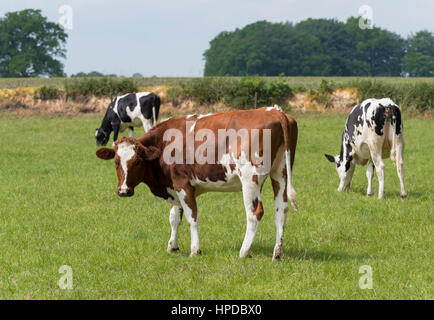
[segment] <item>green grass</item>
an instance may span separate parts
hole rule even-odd
[[[417,119],[404,121],[407,147],[405,152],[406,178],[409,199],[405,203],[400,200],[398,178],[390,160],[386,160],[386,193],[383,201],[365,197],[366,183],[365,168],[356,168],[351,192],[337,193],[338,180],[334,168],[323,156],[324,152],[330,153],[339,151],[339,138],[346,118],[338,115],[297,115],[300,133],[293,179],[301,209],[299,213],[289,212],[284,243],[284,259],[276,264],[271,262],[275,233],[271,185],[268,180],[263,190],[265,213],[252,249],[252,258],[239,260],[237,256],[244,236],[245,218],[241,193],[211,193],[199,197],[199,230],[203,255],[189,259],[190,234],[187,222],[183,221],[180,228],[180,253],[167,255],[166,248],[170,233],[168,218],[170,205],[154,197],[144,185],[137,187],[135,196],[128,199],[115,196],[117,180],[113,163],[100,161],[95,156],[94,128],[99,125],[100,119],[79,118],[63,119],[8,119],[4,113],[0,118],[0,183],[0,299],[137,299],[417,299],[433,299],[433,166],[432,159],[434,122]],[[70,265],[73,271],[73,290],[60,290],[57,284],[61,275],[58,271],[61,265]],[[359,289],[359,268],[369,264],[373,270],[373,290]],[[374,192],[379,189],[374,179]]]
[[[299,76],[297,77],[283,77],[292,87],[317,88],[323,79],[334,82],[337,84],[342,84],[349,83],[354,80],[361,79],[374,79],[379,80],[388,84],[393,84],[402,85],[420,82],[426,82],[434,85],[434,77],[426,78],[415,78],[393,77],[311,77]],[[48,86],[64,87],[65,81],[70,82],[75,80],[78,78],[0,78],[0,88],[34,87],[45,85]],[[136,80],[139,87],[154,86],[174,86],[195,78],[187,77],[144,77],[142,78],[133,78]],[[261,78],[271,80],[281,78],[279,77],[259,77]],[[241,78],[239,77],[226,77],[229,78]]]

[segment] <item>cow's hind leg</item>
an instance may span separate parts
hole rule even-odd
[[[170,211],[170,215],[169,219],[171,227],[171,236],[168,245],[167,251],[170,252],[178,251],[179,250],[178,243],[178,228],[181,222],[182,218],[182,208],[181,208],[177,206],[173,206]]]
[[[128,132],[128,136],[131,138],[135,137],[134,136],[134,128],[130,126]]]
[[[401,197],[404,201],[407,197],[407,194],[404,183],[404,175],[405,171],[403,157],[403,148],[402,143],[398,142],[396,149],[396,159],[395,163],[397,168],[397,172],[400,182],[401,193]]]
[[[372,161],[370,161],[367,168],[366,175],[368,180],[367,195],[368,196],[369,196],[373,195],[372,186],[372,181],[374,174],[374,165]]]
[[[273,254],[273,260],[278,260],[282,257],[283,253],[283,240],[284,230],[286,223],[288,208],[286,185],[286,175],[283,173],[279,174],[274,174],[271,176],[271,180],[274,193],[275,222],[276,228],[276,240],[274,249]]]
[[[240,251],[240,258],[244,258],[248,256],[250,251],[251,246],[253,242],[259,226],[259,224],[264,212],[263,209],[261,197],[261,184],[254,181],[242,181],[242,188],[244,204],[246,212],[247,225],[245,237]]]
[[[382,159],[382,151],[381,149],[382,143],[377,146],[370,146],[370,149],[371,157],[375,167],[379,183],[379,187],[378,196],[379,199],[383,199],[384,195],[384,163]]]

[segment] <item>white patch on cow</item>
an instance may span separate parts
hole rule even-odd
[[[275,105],[271,107],[266,107],[266,111],[270,111],[275,110],[283,112],[283,110],[277,105]]]
[[[198,115],[197,119],[199,120],[200,119],[213,115],[213,113],[207,113],[209,114],[202,115]]]
[[[196,114],[189,114],[191,115],[187,115],[186,118],[187,119],[189,119],[196,116]]]
[[[170,117],[160,120],[160,123],[165,122],[170,119],[172,119],[172,117]]]
[[[121,191],[123,191],[127,190],[128,186],[126,184],[128,172],[127,163],[135,154],[135,147],[134,145],[127,142],[123,142],[118,145],[117,153],[120,159],[120,163],[124,173],[124,178],[123,182],[121,186]]]

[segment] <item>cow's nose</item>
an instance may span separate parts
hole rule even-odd
[[[134,194],[133,193],[132,189],[128,188],[126,189],[119,189],[118,191],[118,195],[121,197],[130,197]]]

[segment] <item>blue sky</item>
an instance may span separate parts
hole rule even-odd
[[[230,31],[259,20],[266,20],[274,22],[298,22],[307,18],[335,18],[344,22],[348,16],[358,16],[359,6],[368,5],[373,9],[374,25],[384,28],[404,36],[423,29],[434,31],[434,0],[373,0],[367,1],[339,0],[174,0],[16,0],[7,2],[3,1],[0,7],[0,17],[9,11],[21,10],[25,8],[38,8],[52,21],[59,21],[60,17],[59,8],[63,5],[70,5],[73,11],[73,29],[68,31],[67,58],[64,62],[66,74],[96,70],[101,72],[129,76],[138,71],[145,76],[201,76],[203,72],[203,53],[209,46],[209,41],[222,31]]]

